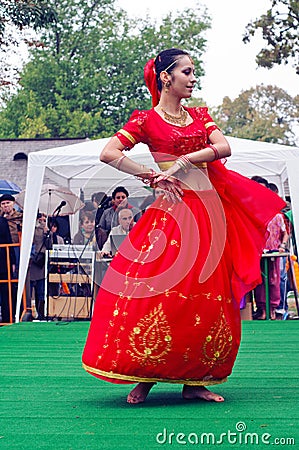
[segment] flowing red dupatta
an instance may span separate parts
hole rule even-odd
[[[221,161],[216,161],[208,164],[208,170],[210,179],[213,185],[221,199],[226,213],[227,227],[227,239],[232,248],[233,260],[232,290],[235,299],[240,301],[243,296],[261,282],[260,266],[255,263],[260,259],[263,251],[267,234],[267,224],[286,204],[279,196],[260,184],[245,177],[236,172],[227,169]]]

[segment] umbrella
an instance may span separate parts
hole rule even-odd
[[[44,213],[49,216],[53,216],[55,214],[63,216],[75,214],[79,210],[85,205],[76,194],[66,188],[57,186],[52,184],[43,184],[41,191],[39,205],[39,212]],[[16,203],[22,208],[24,207],[25,189],[15,196]]]
[[[21,188],[14,183],[10,181],[6,180],[0,180],[0,194],[8,194],[13,195],[19,193],[21,190]]]

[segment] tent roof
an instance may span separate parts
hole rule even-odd
[[[99,155],[109,138],[86,141],[81,143],[35,152],[29,154],[29,166],[46,166],[46,175],[58,184],[69,187],[70,189],[81,188],[103,190],[101,189],[112,190],[116,184],[122,184],[134,191],[142,186],[133,177],[123,174],[109,166],[100,162]],[[299,158],[299,149],[295,147],[237,138],[227,137],[232,149],[232,155],[227,162],[227,167],[249,177],[258,174],[277,182],[279,178],[284,182],[287,177],[285,161]],[[147,145],[139,143],[130,151],[125,153],[137,161],[156,167]]]
[[[29,161],[28,166],[32,167],[45,166],[45,175],[58,184],[73,189],[80,188],[90,192],[104,190],[109,194],[114,189],[116,185],[122,185],[128,188],[131,195],[142,188],[144,192],[142,183],[130,175],[125,174],[108,165],[101,162],[99,158],[101,152],[109,138],[91,140],[69,146],[59,147],[32,153],[29,156]],[[138,144],[129,152],[123,152],[135,160],[154,167],[154,162],[146,144]]]
[[[256,175],[259,175],[272,180],[278,182],[279,178],[283,181],[287,180],[286,161],[294,160],[298,160],[299,156],[299,148],[283,145],[237,138],[231,137],[227,137],[232,149],[232,155],[228,160],[227,167],[249,177]]]

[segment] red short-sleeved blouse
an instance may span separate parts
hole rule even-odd
[[[184,127],[182,127],[167,123],[162,118],[154,109],[148,110],[134,111],[129,120],[122,129],[115,134],[124,146],[129,149],[139,142],[147,144],[156,162],[165,161],[181,155],[197,151],[206,147],[208,143],[208,137],[212,131],[218,128],[211,117],[208,113],[208,108],[204,107],[196,107],[192,108],[185,108],[189,113],[193,119],[192,123]]]

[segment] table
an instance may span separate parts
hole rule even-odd
[[[101,284],[105,274],[113,258],[99,258],[97,257],[95,261],[94,270],[94,299],[96,299],[97,293]]]
[[[57,245],[46,252],[47,282],[45,288],[45,302],[47,317],[57,318],[69,320],[80,319],[90,319],[92,314],[93,293],[94,281],[94,269],[95,253],[93,250],[77,245]],[[58,292],[52,292],[56,284],[58,288]],[[60,286],[65,287],[63,295],[61,293]]]
[[[294,294],[298,315],[299,313],[298,295],[297,291],[295,275],[290,253],[288,252],[277,252],[279,251],[271,252],[264,252],[261,259],[265,261],[264,267],[264,271],[262,275],[265,281],[265,286],[266,308],[266,320],[270,320],[270,307],[269,284],[269,262],[271,258],[286,257],[289,263],[289,267],[290,273],[294,288]]]

